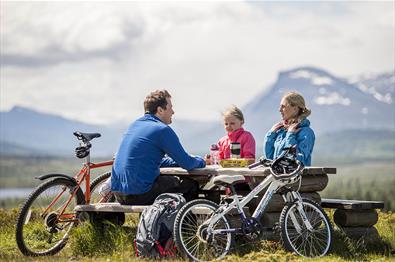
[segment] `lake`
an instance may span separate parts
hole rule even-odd
[[[7,188],[3,189],[0,189],[0,199],[15,198],[24,198],[28,196],[34,189],[35,188]]]

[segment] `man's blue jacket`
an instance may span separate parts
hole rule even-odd
[[[313,131],[310,127],[310,122],[308,119],[304,119],[298,126],[299,130],[296,132],[289,132],[283,127],[273,132],[269,131],[265,136],[264,145],[265,157],[269,159],[275,159],[283,154],[283,149],[291,146],[297,144],[297,152],[298,154],[297,159],[301,161],[305,166],[311,166],[311,157],[314,145],[315,139],[315,135]]]
[[[119,192],[126,195],[133,194],[142,194],[150,190],[155,180],[160,174],[160,167],[179,166],[188,170],[195,168],[205,167],[205,161],[199,157],[194,157],[187,154],[180,143],[179,139],[171,127],[167,125],[154,115],[146,114],[138,119],[130,125],[123,139],[119,148],[112,168],[111,183],[111,190],[114,192]],[[166,153],[169,157],[164,158]]]

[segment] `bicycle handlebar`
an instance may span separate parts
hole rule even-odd
[[[258,161],[254,163],[249,165],[248,168],[250,169],[255,168],[259,166],[262,166],[269,167],[270,165],[273,161],[268,159],[266,159],[262,157],[258,160]]]
[[[304,168],[303,163],[296,159],[296,145],[295,145],[288,148],[284,148],[285,153],[281,156],[274,160],[266,159],[262,157],[256,162],[247,167],[251,169],[256,167],[261,166],[269,167],[272,175],[277,179],[288,179],[293,177],[299,174]],[[283,174],[278,174],[279,172],[283,172]],[[289,173],[288,171],[293,171]]]

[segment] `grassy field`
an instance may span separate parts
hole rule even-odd
[[[74,229],[68,244],[60,253],[54,256],[37,258],[25,257],[17,250],[14,234],[17,209],[0,209],[0,261],[104,261],[141,261],[140,259],[136,259],[132,242],[135,236],[136,228],[138,219],[137,215],[133,215],[127,216],[126,224],[122,227],[111,225],[104,227],[97,228],[88,223],[84,223]],[[379,212],[379,221],[376,225],[381,238],[371,242],[365,242],[362,240],[353,240],[348,238],[338,229],[335,230],[333,249],[329,255],[318,260],[320,261],[341,261],[345,260],[372,261],[379,261],[394,260],[395,236],[395,214]],[[279,242],[263,241],[247,244],[242,241],[238,241],[234,252],[223,260],[226,261],[303,261],[307,260],[290,253],[285,252]],[[179,258],[175,261],[180,261],[183,259]]]
[[[17,209],[9,207],[19,205],[23,199],[2,199],[0,203],[0,261],[7,261],[78,261],[142,261],[135,258],[132,242],[135,236],[137,221],[137,215],[127,216],[127,223],[121,227],[109,225],[103,230],[86,223],[74,229],[68,244],[59,254],[51,257],[29,258],[23,256],[16,247],[15,236],[15,224]],[[376,161],[340,161],[336,159],[325,159],[317,162],[316,166],[324,166],[337,167],[337,174],[330,175],[328,187],[321,193],[321,197],[374,200],[380,200],[385,202],[386,210],[395,210],[395,195],[393,189],[395,185],[395,163],[391,161],[380,162]],[[379,212],[379,221],[376,225],[381,238],[373,242],[367,242],[349,239],[337,228],[335,232],[333,249],[330,255],[320,259],[322,261],[333,261],[354,260],[363,261],[394,260],[395,236],[395,214],[391,212]],[[52,172],[70,174],[80,169],[80,162],[76,159],[42,158],[31,159],[19,158],[0,158],[0,188],[25,187],[34,187],[40,182],[33,178],[38,175]],[[278,242],[263,241],[247,244],[243,242],[237,243],[237,248],[233,254],[225,258],[226,261],[302,261],[307,260],[290,253],[285,252]],[[95,172],[95,176],[108,170],[104,168]],[[330,216],[333,215],[331,210],[327,210]],[[1,206],[9,208],[1,210]]]

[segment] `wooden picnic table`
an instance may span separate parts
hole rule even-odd
[[[253,187],[257,185],[261,181],[270,174],[270,169],[267,167],[260,167],[255,169],[243,168],[223,168],[218,165],[209,165],[204,168],[199,168],[188,171],[180,167],[170,168],[161,168],[160,171],[161,175],[168,175],[181,177],[186,176],[195,180],[198,181],[202,189],[207,190],[215,190],[214,184],[212,182],[213,177],[220,175],[242,175],[246,177],[251,177],[250,181]],[[327,174],[336,174],[336,168],[326,167],[306,167],[303,172],[302,177],[302,188],[307,192],[314,192],[323,190],[326,186],[328,182]],[[309,189],[305,187],[313,187]]]
[[[203,168],[194,169],[189,171],[178,167],[176,168],[161,168],[160,171],[161,175],[167,175],[191,178],[199,182],[201,193],[205,193],[205,198],[218,202],[220,198],[221,190],[212,181],[215,176],[222,175],[242,175],[246,177],[246,181],[250,184],[250,188],[254,188],[270,174],[270,169],[267,167],[260,167],[255,169],[243,168],[223,168],[217,165],[210,165]],[[321,197],[318,192],[322,191],[328,185],[328,174],[336,174],[336,168],[328,167],[306,167],[303,171],[301,185],[299,191],[303,197],[312,199],[319,204],[321,203]],[[261,221],[266,227],[271,228],[279,221],[280,213],[284,206],[283,198],[278,194],[274,194],[261,219]],[[264,189],[255,200],[253,200],[248,204],[249,210],[255,210],[256,206],[265,192]],[[237,214],[234,220],[230,220],[233,226],[239,226],[240,220]],[[240,192],[236,192],[241,195],[246,195],[251,191]],[[279,238],[277,236],[273,235],[273,239]],[[298,183],[293,186],[298,187],[300,183]]]
[[[384,207],[384,202],[363,201],[357,200],[321,199],[319,192],[325,189],[328,183],[328,174],[336,174],[337,169],[330,167],[305,167],[302,174],[301,184],[299,191],[303,197],[312,199],[323,207],[336,209],[334,216],[335,223],[349,236],[359,238],[362,236],[370,236],[375,241],[378,235],[377,231],[374,226],[379,218],[375,209]],[[201,192],[209,199],[214,201],[218,200],[223,191],[215,185],[212,181],[215,176],[222,175],[243,175],[249,183],[251,188],[255,187],[259,183],[271,173],[268,167],[262,167],[251,170],[247,168],[223,168],[217,165],[210,165],[203,168],[194,169],[189,171],[182,168],[160,168],[161,175],[167,175],[192,178],[199,183]],[[146,206],[133,206],[121,205],[118,203],[95,203],[87,205],[78,205],[75,210],[89,212],[97,215],[103,212],[123,212],[128,213],[141,212]],[[279,194],[274,194],[266,209],[261,219],[262,224],[269,228],[274,228],[280,217],[280,213],[284,206],[284,202],[282,198]],[[254,210],[263,195],[265,190],[263,190],[255,200],[248,206],[247,211]],[[279,240],[279,235],[273,231],[273,234],[266,233],[266,239]],[[239,226],[240,219],[237,214],[231,221],[232,226]],[[247,192],[237,192],[242,195],[249,193]],[[218,199],[213,199],[210,194],[214,195]]]

